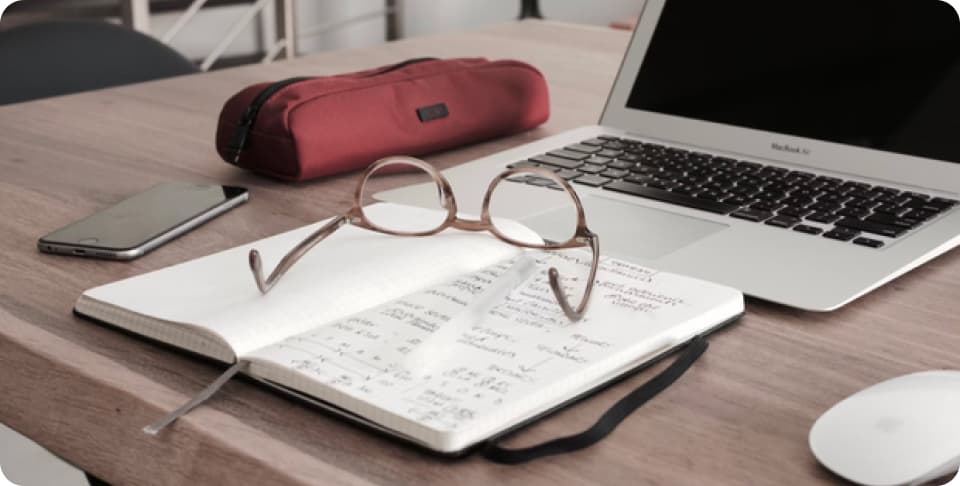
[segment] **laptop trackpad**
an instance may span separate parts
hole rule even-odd
[[[583,200],[588,226],[599,235],[602,254],[625,259],[638,259],[650,260],[659,258],[728,227],[723,224],[596,196],[588,195]],[[570,213],[566,210],[555,210],[521,219],[521,222],[548,238],[556,237],[557,217],[568,218]]]

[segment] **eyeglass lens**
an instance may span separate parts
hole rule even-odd
[[[405,161],[399,161],[382,165],[370,173],[364,181],[361,193],[361,203],[365,206],[375,201],[373,196],[384,188],[395,184],[423,186],[415,193],[419,195],[416,200],[406,203],[409,205],[431,210],[430,212],[424,212],[424,217],[396,219],[378,218],[375,213],[364,213],[368,221],[375,226],[389,232],[402,234],[430,232],[442,226],[447,217],[444,191],[437,180],[424,168]]]

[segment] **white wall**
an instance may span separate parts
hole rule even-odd
[[[324,50],[367,46],[383,42],[385,38],[385,22],[382,15],[376,15],[384,9],[383,0],[297,0],[297,22],[300,33],[300,52],[307,53]],[[434,33],[468,29],[492,23],[511,21],[518,16],[520,0],[398,0],[401,10],[401,33],[405,36],[416,36]],[[541,9],[545,17],[557,20],[604,25],[615,19],[637,14],[643,0],[541,0]],[[244,6],[209,9],[203,12],[174,39],[173,46],[191,58],[203,58],[228,31],[233,23],[243,14]],[[256,52],[258,44],[258,22],[253,22],[227,51],[227,56]],[[159,36],[166,32],[176,19],[176,14],[155,15],[151,26],[154,34]],[[309,31],[331,26],[336,28],[312,36]],[[350,19],[359,17],[363,20],[345,23]]]
[[[466,29],[490,23],[511,21],[518,16],[520,4],[519,0],[490,0],[486,1],[456,0],[401,0],[405,7],[405,26],[408,35],[420,35],[437,32]],[[607,25],[613,20],[638,14],[644,0],[540,0],[541,12],[545,18],[562,21],[602,25]]]

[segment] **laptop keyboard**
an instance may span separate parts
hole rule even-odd
[[[611,136],[601,136],[511,164],[507,167],[541,167],[554,171],[558,176],[571,182],[723,215],[807,235],[822,237],[872,248],[880,248],[886,243],[876,237],[899,238],[957,204],[955,200],[779,167]],[[551,179],[522,174],[508,180],[555,189],[561,189]]]

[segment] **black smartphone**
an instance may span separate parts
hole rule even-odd
[[[159,184],[146,191],[119,202],[115,205],[55,231],[39,239],[38,248],[43,252],[76,256],[117,260],[133,260],[248,200],[248,190],[238,187],[171,182]]]

